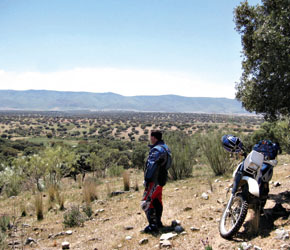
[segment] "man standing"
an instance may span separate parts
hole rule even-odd
[[[150,233],[158,231],[162,226],[161,218],[163,210],[162,197],[162,190],[167,181],[168,169],[171,163],[171,154],[170,150],[167,146],[162,139],[162,133],[159,131],[152,131],[151,133],[150,140],[152,145],[149,145],[150,149],[149,155],[146,163],[144,177],[144,183],[145,189],[141,203],[141,207],[144,211],[148,220],[149,224],[144,230],[145,233]]]

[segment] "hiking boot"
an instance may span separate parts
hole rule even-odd
[[[143,232],[146,233],[154,233],[158,232],[158,227],[156,225],[152,224],[150,225],[148,225],[148,226],[144,228]]]
[[[164,227],[162,222],[160,221],[158,222],[157,223],[157,227],[159,228],[163,228]]]

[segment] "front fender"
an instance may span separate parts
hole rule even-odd
[[[256,180],[252,178],[247,176],[243,176],[242,179],[243,180],[247,181],[249,189],[249,192],[253,195],[257,197],[259,197],[259,186]]]

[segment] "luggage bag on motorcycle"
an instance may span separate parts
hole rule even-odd
[[[269,140],[263,140],[256,144],[254,145],[253,150],[254,150],[263,154],[266,160],[274,160],[276,157],[278,153],[278,149],[275,143],[273,143]]]

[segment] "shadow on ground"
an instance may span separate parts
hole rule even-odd
[[[290,191],[286,191],[278,194],[270,194],[268,200],[270,200],[274,201],[275,205],[273,208],[268,209],[264,209],[264,213],[261,215],[260,220],[259,233],[255,235],[251,233],[250,232],[250,223],[249,221],[244,224],[244,226],[245,230],[237,234],[234,240],[234,241],[239,242],[247,240],[251,240],[259,236],[263,238],[268,237],[272,231],[276,229],[274,222],[279,219],[281,219],[286,222],[281,224],[282,227],[286,225],[290,224],[290,222],[288,219],[290,215],[290,210],[283,207],[283,204],[289,204],[290,202]]]

